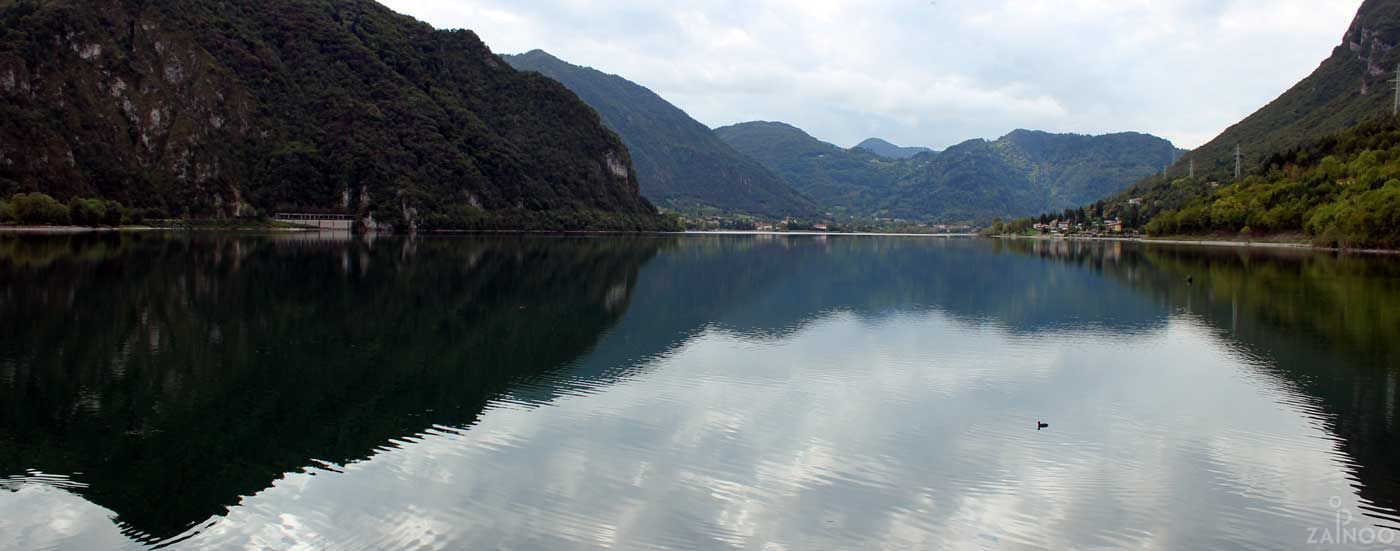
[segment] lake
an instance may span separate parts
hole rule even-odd
[[[126,235],[0,238],[0,549],[744,549],[1395,548],[1400,526],[1400,437],[1395,417],[1400,365],[1400,259],[1307,252],[1109,243],[858,236],[443,237],[351,239],[328,236]]]

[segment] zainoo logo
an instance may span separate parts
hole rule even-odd
[[[1329,499],[1329,505],[1334,511],[1334,522],[1332,526],[1309,528],[1308,544],[1318,545],[1341,544],[1351,544],[1372,545],[1376,544],[1391,545],[1396,543],[1398,535],[1394,529],[1388,527],[1362,526],[1353,526],[1354,517],[1351,511],[1342,507],[1342,501],[1340,497],[1335,496]]]

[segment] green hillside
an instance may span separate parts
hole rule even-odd
[[[1196,150],[1173,168],[1172,175],[1187,175],[1189,160],[1195,158],[1197,175],[1224,177],[1233,175],[1236,145],[1242,148],[1246,173],[1258,167],[1274,152],[1288,150],[1348,129],[1391,109],[1394,97],[1393,79],[1400,61],[1400,50],[1393,49],[1400,43],[1400,4],[1391,0],[1365,0],[1341,42],[1314,72],[1271,102]]]
[[[1392,144],[1394,123],[1390,116],[1395,97],[1392,82],[1400,53],[1392,51],[1400,41],[1400,3],[1371,0],[1364,1],[1341,43],[1314,72],[1273,101],[1176,163],[1166,175],[1154,175],[1103,201],[1107,205],[1125,205],[1131,198],[1142,204],[1142,220],[1150,220],[1145,229],[1154,234],[1218,234],[1230,236],[1272,234],[1305,235],[1322,244],[1355,247],[1400,247],[1391,215]],[[1247,178],[1236,182],[1234,156],[1237,145],[1242,152],[1241,171]],[[1195,177],[1190,177],[1194,159]]]
[[[608,126],[619,134],[629,148],[640,179],[642,194],[660,205],[683,210],[709,207],[726,211],[775,216],[808,214],[815,210],[813,203],[794,190],[780,177],[717,138],[711,130],[653,92],[621,77],[564,62],[542,51],[536,50],[529,53],[502,57],[517,69],[538,72],[560,82],[597,111]]]
[[[1215,190],[1199,179],[1184,178],[1173,181],[1172,188],[1210,188],[1209,194],[1190,200],[1179,210],[1167,210],[1155,216],[1145,229],[1152,235],[1197,234],[1213,233],[1250,236],[1284,233],[1305,233],[1317,243],[1330,246],[1400,248],[1400,119],[1384,117],[1342,133],[1268,158],[1269,170]]]
[[[626,146],[576,96],[552,80],[511,69],[469,30],[439,31],[369,0],[149,0],[145,1],[9,0],[0,2],[0,197],[37,190],[64,200],[77,196],[112,199],[165,216],[220,217],[262,215],[285,210],[353,213],[403,227],[587,227],[637,229],[666,226],[641,195]]]

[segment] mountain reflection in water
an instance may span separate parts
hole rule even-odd
[[[906,547],[961,540],[991,547],[1299,547],[1341,507],[1377,527],[1396,526],[1400,495],[1394,412],[1400,305],[1400,267],[1394,259],[1109,243],[829,236],[489,237],[347,240],[300,237],[123,236],[0,237],[0,486],[0,548],[130,546],[376,548]],[[1037,417],[1053,422],[1045,433],[1033,430]]]

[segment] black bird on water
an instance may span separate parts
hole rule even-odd
[[[1037,420],[1036,422],[1037,428],[1038,431],[1049,427],[1049,424],[1042,421]]]
[[[1188,274],[1186,281],[1189,285],[1194,283],[1194,279],[1193,276]]]

